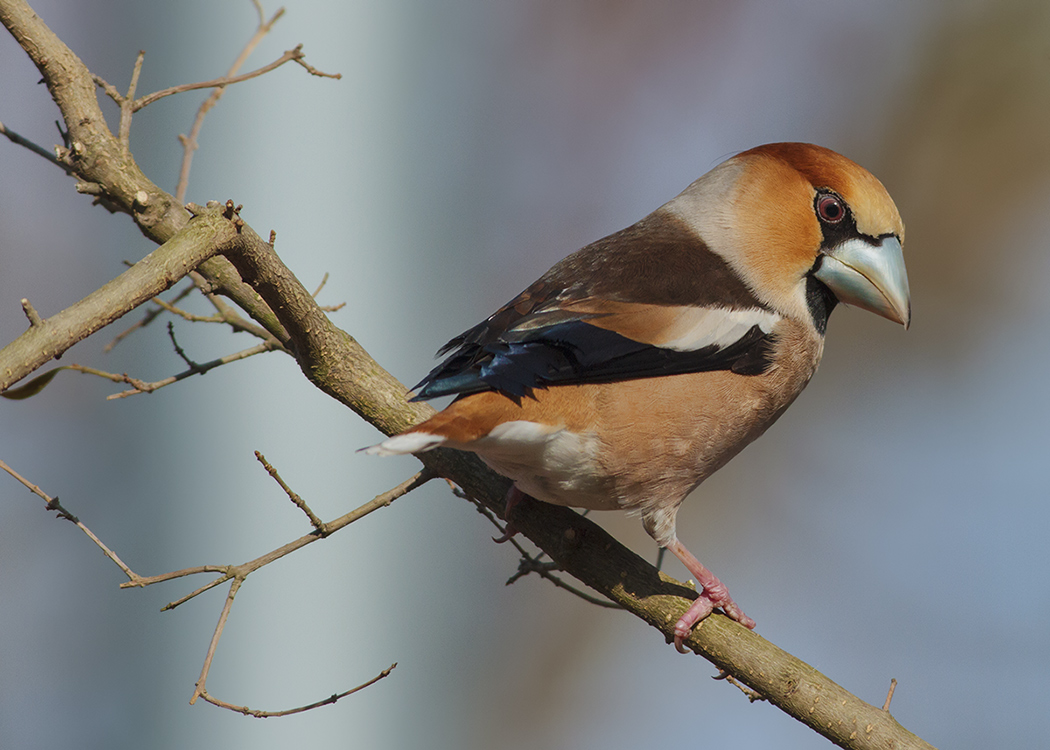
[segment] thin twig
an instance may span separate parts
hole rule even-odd
[[[303,54],[301,43],[291,50],[287,50],[276,60],[251,72],[236,76],[226,76],[208,81],[178,85],[149,94],[138,99],[132,104],[132,111],[136,112],[165,97],[198,89],[222,87],[242,82],[263,75],[292,60],[302,63]],[[340,74],[326,74],[310,70],[313,74],[328,77],[341,77]]]
[[[160,310],[156,311],[158,314],[162,311],[166,311],[182,318],[187,321],[192,322],[219,323],[224,322],[222,314],[218,314],[207,316],[197,315],[184,310],[171,303],[166,302],[159,297],[155,297],[151,301],[159,306]]]
[[[328,533],[326,526],[299,495],[292,490],[280,476],[276,469],[268,462],[261,452],[255,451],[255,457],[262,464],[269,474],[279,485],[293,503],[306,514],[310,522],[318,532],[326,536]]]
[[[749,700],[752,703],[759,701],[765,701],[768,699],[756,691],[741,683],[737,680],[728,672],[724,670],[720,670],[719,674],[713,676],[713,679],[725,681],[730,684],[738,688]]]
[[[549,581],[554,585],[590,603],[604,608],[617,609],[622,609],[621,605],[592,595],[567,583],[552,572],[560,569],[556,564],[540,562],[545,555],[542,551],[534,557],[530,555],[513,535],[506,540],[511,543],[520,555],[518,570],[508,579],[505,585],[510,585],[532,572]],[[495,516],[479,502],[465,494],[461,489],[449,482],[454,494],[472,502],[480,514],[484,515],[505,537],[506,529],[500,525]]]
[[[420,472],[407,480],[338,518],[323,524],[327,530],[327,535],[316,530],[240,565],[205,565],[153,576],[136,576],[134,580],[121,584],[121,588],[142,587],[200,573],[217,573],[221,574],[215,581],[195,592],[165,606],[162,611],[172,609],[215,585],[235,577],[245,578],[252,572],[293,552],[328,536],[379,509],[388,506],[395,500],[429,481],[434,476],[425,472]]]
[[[201,674],[196,684],[189,704],[193,705],[205,688],[206,681],[218,643],[228,618],[236,594],[244,581],[244,577],[235,577],[232,582],[206,655]]]
[[[252,709],[246,706],[239,706],[222,701],[213,697],[202,688],[198,695],[210,704],[256,718],[272,718],[292,715],[335,703],[341,699],[368,687],[389,675],[397,666],[396,662],[381,672],[375,677],[356,687],[338,694],[334,694],[326,699],[301,707],[280,711],[267,711]]]
[[[505,585],[510,585],[531,572],[551,582],[555,587],[560,588],[585,601],[600,607],[612,609],[623,609],[621,605],[611,601],[597,597],[569,584],[551,572],[563,570],[555,563],[544,563],[540,561],[542,554],[535,557],[528,555],[515,539],[510,539],[521,555],[518,571],[508,579]]]
[[[188,356],[178,343],[174,333],[174,324],[169,320],[167,327],[168,335],[176,353],[184,362],[191,371],[199,372],[201,366]]]
[[[189,369],[177,374],[155,382],[146,382],[132,377],[125,373],[116,374],[77,364],[66,365],[67,369],[103,378],[111,381],[130,385],[131,389],[108,395],[106,400],[113,400],[143,393],[150,393],[195,375],[204,374],[215,368],[259,354],[276,350],[280,345],[275,342],[266,341],[255,346],[208,362],[198,364],[186,359],[184,353],[180,355],[189,363]]]
[[[91,77],[96,86],[102,88],[107,95],[119,106],[124,102],[124,97],[114,86],[97,74],[91,73]]]
[[[245,564],[238,566],[223,566],[205,565],[150,577],[140,576],[133,571],[76,517],[61,505],[57,497],[52,498],[39,487],[20,475],[0,459],[0,467],[33,493],[45,501],[47,509],[57,512],[59,516],[75,524],[125,573],[129,580],[121,588],[140,587],[200,573],[220,573],[219,577],[165,607],[162,611],[171,609],[228,580],[231,584],[210,642],[200,675],[189,703],[194,704],[199,697],[216,706],[259,718],[288,716],[332,704],[385,678],[398,664],[393,664],[375,677],[356,687],[304,706],[280,711],[263,711],[235,705],[210,696],[206,690],[206,683],[218,644],[230,614],[235,596],[249,575],[256,570],[297,549],[327,536],[319,530]],[[320,524],[332,533],[387,505],[433,478],[430,473],[420,472],[408,480],[328,524]]]
[[[148,325],[166,310],[180,314],[182,311],[177,311],[174,305],[190,294],[197,287],[187,286],[178,293],[171,303],[164,302],[159,296],[151,299],[160,307],[147,310],[144,317],[116,336],[103,348],[103,353],[108,353],[125,338],[135,331]]]
[[[194,153],[198,147],[198,138],[205,117],[209,110],[215,106],[225,91],[225,86],[215,89],[199,108],[188,136],[180,135],[179,139],[183,146],[184,153],[175,193],[176,202],[185,203],[185,195],[187,191],[190,169]],[[266,21],[261,4],[258,0],[252,0],[259,17],[259,24],[255,32],[226,73],[226,77],[232,77],[237,73],[260,42],[284,13],[284,8],[279,8],[269,21]]]
[[[331,78],[336,80],[341,79],[342,75],[338,73],[333,74],[324,72],[306,63],[303,57],[295,58],[295,62],[297,63],[305,69],[313,76]]]
[[[145,52],[140,50],[135,61],[127,93],[119,102],[120,108],[120,119],[118,133],[118,138],[126,152],[130,153],[130,131],[134,98],[142,68]]]
[[[41,488],[21,476],[0,459],[0,468],[6,472],[36,495],[45,501],[48,509],[57,512],[59,517],[70,521],[89,537],[102,551],[112,561],[131,579],[135,578],[136,574],[82,522],[60,504],[58,497],[53,498],[44,493]]]
[[[884,703],[882,709],[888,713],[890,706],[897,684],[896,678],[891,678],[891,681],[887,696]]]
[[[73,175],[73,168],[57,157],[46,149],[32,142],[10,129],[0,122],[0,133],[17,145],[21,146],[44,158],[50,162],[61,168],[68,174]]]
[[[312,297],[316,299],[325,286],[329,278],[328,272],[325,272],[321,281],[317,289],[313,292]],[[344,308],[347,303],[344,302],[333,305],[325,305],[319,307],[326,312],[334,312]]]

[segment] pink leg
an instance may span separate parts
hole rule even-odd
[[[512,485],[505,497],[504,519],[506,523],[504,533],[499,537],[494,537],[493,540],[498,544],[504,543],[511,539],[517,532],[517,530],[510,521],[510,516],[513,510],[527,495],[519,490],[515,485]]]
[[[666,547],[680,560],[695,578],[698,586],[702,588],[702,592],[689,609],[675,625],[675,646],[680,653],[689,653],[683,644],[696,623],[710,614],[715,607],[721,607],[726,615],[749,629],[753,629],[756,623],[741,610],[732,599],[726,586],[676,539]]]

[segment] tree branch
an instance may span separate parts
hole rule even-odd
[[[95,193],[111,207],[129,214],[144,235],[158,244],[166,243],[189,221],[189,214],[174,197],[159,188],[143,174],[131,155],[109,130],[97,100],[95,80],[81,60],[49,29],[24,0],[0,0],[0,21],[10,32],[36,65],[61,112],[67,131],[68,147],[56,147],[59,162],[87,185],[95,185]],[[211,258],[197,268],[216,290],[230,298],[282,344],[287,343],[287,336],[273,314],[222,258]]]
[[[208,648],[205,660],[190,703],[194,704],[199,696],[214,705],[258,718],[286,716],[333,704],[339,700],[367,687],[388,675],[396,667],[395,663],[375,677],[356,687],[305,706],[278,711],[261,711],[224,702],[209,695],[206,689],[206,683],[217,647],[232,608],[235,596],[250,574],[304,546],[325,538],[376,510],[389,505],[396,499],[421,486],[434,477],[425,473],[418,474],[359,507],[328,523],[321,522],[276,474],[272,467],[256,452],[257,456],[296,504],[307,512],[316,531],[241,565],[204,565],[150,577],[141,576],[132,570],[80,520],[61,505],[57,497],[51,498],[39,487],[20,475],[0,459],[0,468],[44,501],[48,510],[56,511],[59,517],[72,522],[99,547],[107,557],[117,565],[129,579],[121,588],[146,586],[202,573],[220,573],[218,577],[185,596],[165,606],[162,611],[170,610],[227,581],[231,584]]]
[[[224,246],[238,236],[232,213],[216,208],[205,209],[170,240],[112,281],[65,310],[30,327],[24,334],[0,351],[0,392],[52,359],[59,357],[72,346],[170,287],[203,261],[221,252]]]
[[[179,139],[184,151],[180,172],[175,192],[176,199],[180,202],[184,202],[188,184],[190,170],[194,154],[198,147],[198,138],[206,114],[214,107],[225,92],[225,87],[217,87],[206,99],[199,108],[188,136],[180,135]],[[257,46],[284,13],[284,8],[279,8],[267,22],[258,1],[255,0],[255,6],[259,16],[259,25],[252,37],[241,51],[227,72],[226,77],[234,76]]]

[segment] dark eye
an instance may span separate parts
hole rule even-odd
[[[824,193],[818,196],[816,203],[816,208],[819,218],[828,223],[834,224],[839,222],[845,218],[846,214],[846,208],[843,202],[838,196]]]

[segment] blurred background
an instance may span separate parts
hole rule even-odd
[[[341,82],[314,78],[294,65],[232,88],[205,121],[188,200],[234,199],[260,234],[276,229],[278,252],[310,289],[330,272],[322,303],[348,303],[332,317],[408,385],[429,371],[435,348],[503,303],[568,252],[641,218],[726,157],[765,141],[802,140],[830,146],[869,168],[887,185],[905,219],[914,313],[911,331],[845,307],[832,316],[824,363],[810,387],[774,429],[699,489],[680,515],[679,536],[722,578],[765,636],[877,706],[895,677],[894,716],[933,745],[952,748],[1039,747],[1050,730],[1050,585],[1047,472],[1050,185],[1050,5],[1039,0],[596,2],[364,1],[290,0],[287,13],[244,69],[255,69],[301,41],[313,66],[344,74]],[[207,684],[217,698],[270,711],[305,704],[358,684],[398,661],[391,677],[336,706],[264,722],[188,701],[223,601],[220,588],[170,613],[157,610],[205,582],[197,579],[123,592],[122,575],[83,535],[4,474],[0,482],[0,747],[113,747],[626,748],[651,746],[821,748],[829,743],[766,704],[751,704],[702,660],[682,657],[635,618],[589,605],[535,578],[504,586],[518,563],[475,509],[437,481],[359,524],[255,574],[239,594]],[[260,449],[323,518],[333,518],[411,475],[418,465],[411,457],[381,460],[354,453],[379,435],[307,383],[289,358],[276,354],[237,363],[150,395],[106,402],[114,384],[66,373],[33,400],[0,403],[0,457],[79,516],[139,574],[249,560],[310,529],[252,457]],[[31,152],[0,141],[0,344],[23,332],[22,296],[47,317],[67,307],[152,250],[126,216],[111,216],[74,191],[74,182]],[[124,89],[138,49],[147,50],[139,93],[222,75],[256,27],[251,3],[33,0],[34,9],[95,73]],[[48,148],[58,140],[55,108],[25,55],[5,32],[0,38],[0,122]],[[160,100],[133,119],[132,148],[147,176],[173,191],[185,134],[206,91]],[[153,381],[183,369],[161,324],[103,354],[102,347],[141,314],[132,314],[63,358]],[[176,319],[177,341],[198,362],[253,345],[246,337]],[[647,558],[657,551],[635,519],[603,514],[595,519]]]

